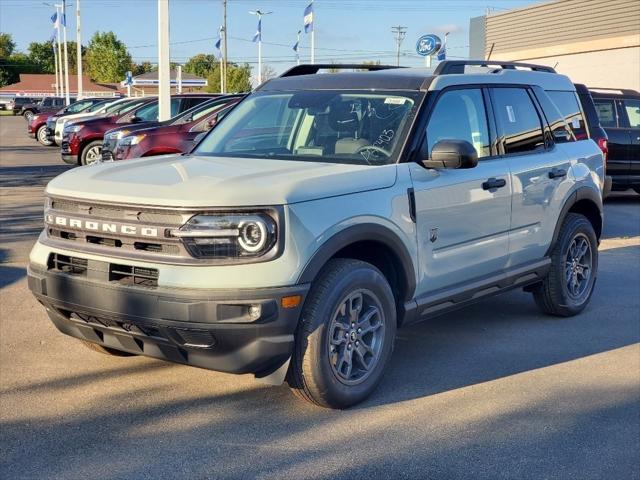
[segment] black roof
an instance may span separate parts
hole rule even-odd
[[[588,87],[591,94],[593,98],[620,97],[625,97],[640,98],[640,92],[630,89],[600,88],[602,87]]]
[[[343,72],[332,74],[307,74],[275,78],[258,87],[258,91],[309,90],[335,90],[362,89],[397,90],[422,90],[433,77],[433,72],[425,69],[411,68],[395,68],[372,71]]]

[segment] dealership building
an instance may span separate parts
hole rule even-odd
[[[469,33],[470,47],[469,58],[478,58],[527,62],[553,66],[560,73],[568,75],[575,83],[583,83],[591,87],[624,88],[640,90],[640,0],[556,0],[504,12],[496,12],[471,19]]]

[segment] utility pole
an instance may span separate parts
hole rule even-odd
[[[81,28],[80,5],[80,0],[76,0],[76,29],[77,57],[76,61],[77,67],[77,94],[78,98],[83,97],[83,68],[82,61]]]
[[[56,97],[61,96],[60,87],[58,64],[58,57],[55,39],[55,37],[52,42],[52,47],[54,55],[55,85],[55,92]]]
[[[62,17],[63,33],[64,49],[65,81],[65,105],[69,106],[70,102],[70,97],[69,74],[69,68],[68,55],[67,40],[66,17],[66,5],[65,0],[62,0]]]
[[[168,120],[171,116],[170,101],[170,63],[169,40],[169,0],[158,0],[158,100],[159,109],[158,121]]]
[[[223,55],[223,72],[224,80],[221,93],[227,93],[227,72],[228,60],[227,39],[228,35],[227,24],[227,0],[223,0],[223,32],[224,30],[223,46],[224,50]]]
[[[406,35],[407,27],[401,26],[395,26],[391,28],[396,42],[396,48],[397,66],[400,66],[400,53],[401,45]]]

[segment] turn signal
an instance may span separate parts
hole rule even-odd
[[[296,295],[292,296],[282,297],[281,302],[281,306],[286,309],[295,308],[300,305],[300,304],[302,297],[301,295]]]

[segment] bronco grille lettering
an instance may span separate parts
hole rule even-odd
[[[46,213],[45,220],[47,224],[62,226],[83,230],[98,231],[109,233],[119,233],[125,235],[151,237],[158,237],[158,228],[154,227],[140,227],[132,225],[109,222],[101,222],[67,217]]]

